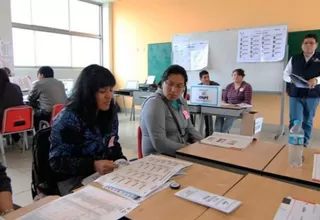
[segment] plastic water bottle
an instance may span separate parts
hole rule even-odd
[[[301,122],[299,120],[295,120],[294,122],[294,126],[290,129],[288,140],[288,151],[289,149],[288,156],[288,161],[290,166],[293,167],[301,167],[303,162],[303,158],[304,140],[304,131],[303,131]]]

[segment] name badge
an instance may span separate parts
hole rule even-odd
[[[244,88],[240,88],[239,91],[242,92],[244,91]]]
[[[182,111],[182,112],[186,120],[188,120],[190,118],[190,114],[185,110]]]

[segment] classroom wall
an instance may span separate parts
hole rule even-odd
[[[220,0],[123,0],[116,1],[113,5],[113,68],[117,78],[118,87],[123,87],[126,81],[130,79],[137,79],[143,82],[147,75],[147,44],[171,41],[171,37],[175,34],[205,31],[223,30],[227,29],[279,24],[288,24],[290,31],[294,31],[316,29],[320,29],[320,24],[316,18],[320,4],[320,0],[309,0],[308,2],[301,0],[271,0],[267,1],[245,0],[222,1]],[[272,124],[279,124],[280,116],[280,95],[267,95],[255,94],[253,98],[254,108],[262,114],[265,119],[265,123]],[[320,129],[320,110],[316,116],[315,127]],[[286,122],[288,119],[288,109],[286,105]],[[261,80],[268,76],[261,76]],[[127,101],[129,107],[129,98]]]

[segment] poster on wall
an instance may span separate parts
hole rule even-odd
[[[192,70],[199,70],[204,68],[208,66],[209,46],[209,42],[207,41],[191,41],[187,38],[179,38],[173,45],[172,43],[173,59],[173,64],[177,64],[182,66],[183,67],[187,70],[191,71]]]
[[[285,56],[287,39],[287,25],[278,25],[280,26],[264,27],[258,28],[242,29],[238,31],[238,45],[237,62],[241,63],[250,62],[275,62],[283,60]]]
[[[12,42],[5,42],[0,39],[0,68],[7,67],[8,67],[12,72],[14,67],[13,60],[13,47]]]

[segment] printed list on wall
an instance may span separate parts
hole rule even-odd
[[[274,26],[258,28],[243,29],[239,30],[238,35],[238,47],[237,62],[241,63],[248,62],[275,62],[280,61],[284,59],[286,50],[287,34],[287,25],[280,25],[278,26]]]

